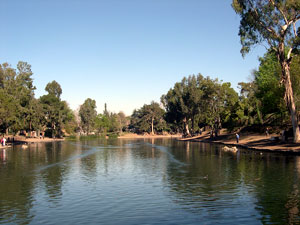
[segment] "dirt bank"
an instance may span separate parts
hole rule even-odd
[[[291,141],[286,142],[282,141],[280,136],[276,134],[271,134],[267,136],[262,134],[252,133],[243,133],[239,134],[240,136],[239,143],[236,142],[235,133],[229,133],[224,130],[222,130],[219,136],[214,138],[210,138],[209,132],[205,132],[201,135],[196,137],[178,139],[184,141],[197,141],[204,142],[217,143],[234,146],[241,147],[249,149],[258,150],[278,152],[284,152],[295,153],[300,154],[300,143],[296,144]]]

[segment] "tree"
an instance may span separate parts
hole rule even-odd
[[[295,105],[290,73],[290,68],[293,57],[299,54],[300,36],[300,28],[297,29],[297,23],[300,19],[300,2],[293,0],[233,0],[232,6],[236,13],[241,16],[239,34],[242,46],[241,52],[243,56],[250,51],[253,46],[262,43],[267,43],[269,46],[275,53],[281,68],[281,83],[283,83],[285,88],[284,99],[290,113],[294,136],[294,142],[296,143],[300,142],[300,134],[298,124],[297,112]]]
[[[209,125],[213,131],[217,134],[222,125],[223,122],[228,122],[233,107],[238,99],[238,95],[231,87],[231,83],[223,83],[216,79],[212,79],[209,77],[205,77],[199,74],[197,76],[193,75],[182,79],[182,81],[175,84],[173,88],[169,90],[167,94],[162,96],[161,100],[166,109],[166,118],[167,122],[175,124],[179,128],[182,124],[185,136],[190,136],[189,126],[191,125],[191,130],[193,134],[198,130],[200,126]]]
[[[96,117],[97,116],[96,105],[96,101],[89,98],[85,100],[85,101],[80,107],[79,111],[79,115],[81,119],[81,124],[84,131],[88,134],[90,133],[94,126]]]
[[[64,130],[67,126],[66,125],[74,119],[74,114],[65,101],[61,101],[60,96],[62,92],[60,85],[55,81],[50,82],[52,83],[48,83],[45,89],[48,93],[49,94],[41,96],[39,100],[42,107],[44,118],[42,122],[41,123],[51,131],[51,136],[53,137],[57,137],[55,136],[61,137],[63,133],[63,128]]]
[[[60,98],[61,93],[62,95],[62,90],[60,84],[55,81],[54,79],[52,82],[48,83],[45,89],[48,93],[57,97],[58,98]]]
[[[120,134],[121,132],[122,134],[124,127],[125,129],[128,124],[128,119],[124,113],[125,112],[120,111],[117,115],[118,127]]]
[[[1,126],[7,133],[9,128],[16,132],[18,130],[22,129],[31,130],[32,128],[29,117],[34,113],[31,102],[32,103],[34,99],[34,92],[35,88],[33,85],[31,66],[28,63],[20,61],[17,65],[17,70],[13,69],[9,64],[5,63],[0,66],[0,85],[1,105],[0,109],[2,116]]]
[[[103,114],[98,114],[95,119],[95,128],[98,132],[99,133],[107,134],[107,132],[109,132],[111,126],[111,122],[108,116]]]
[[[161,101],[166,109],[166,118],[168,122],[174,123],[178,126],[183,125],[183,131],[186,136],[190,136],[189,120],[192,122],[192,130],[194,130],[195,118],[201,108],[200,106],[201,102],[202,93],[199,87],[199,77],[203,77],[200,73],[197,77],[194,75],[188,77],[188,78],[184,77],[181,82],[177,82],[174,87],[169,90],[167,94],[161,97]]]
[[[148,132],[152,134],[152,136],[155,132],[162,131],[164,128],[163,123],[164,125],[164,121],[163,117],[165,112],[164,111],[160,106],[159,104],[153,101],[148,105],[146,104],[138,110],[134,110],[134,111],[131,117],[131,127],[133,127],[136,131],[137,132],[141,133],[142,132]]]
[[[259,69],[256,71],[254,71],[254,84],[256,88],[255,90],[254,97],[261,103],[260,108],[264,122],[269,123],[267,124],[273,123],[277,120],[283,121],[287,111],[284,100],[283,95],[284,97],[284,87],[279,83],[280,79],[281,70],[280,65],[274,52],[269,50],[264,56],[259,59],[260,63]]]
[[[254,81],[246,83],[242,82],[238,83],[241,90],[240,89],[240,94],[239,101],[236,102],[233,108],[231,114],[230,119],[231,124],[229,124],[229,128],[233,128],[237,126],[242,127],[246,127],[250,125],[257,124],[261,124],[263,123],[262,116],[260,111],[261,103],[256,97],[255,95],[257,91],[257,87],[255,82]]]
[[[152,101],[150,105],[144,105],[144,109],[143,107],[144,113],[144,119],[151,124],[151,134],[154,135],[154,127],[155,123],[158,124],[163,117],[164,113],[164,111],[160,106],[159,104],[153,101]]]

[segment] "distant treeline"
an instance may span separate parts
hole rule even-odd
[[[29,133],[33,130],[51,137],[60,137],[64,135],[72,135],[76,133],[87,135],[91,134],[116,135],[127,132],[161,134],[166,133],[183,133],[188,136],[197,133],[208,127],[216,136],[221,128],[226,128],[230,130],[245,128],[256,127],[263,129],[267,127],[284,128],[290,124],[289,114],[284,99],[284,86],[280,85],[280,78],[281,68],[274,53],[268,52],[260,60],[259,69],[252,72],[252,81],[239,83],[240,94],[236,92],[228,82],[224,82],[199,74],[185,77],[161,97],[161,103],[153,102],[146,104],[139,109],[134,110],[133,114],[127,118],[123,112],[115,113],[108,112],[106,104],[103,113],[98,114],[96,110],[96,101],[89,98],[83,103],[77,111],[72,111],[66,101],[61,100],[62,88],[56,81],[49,82],[45,88],[48,94],[36,99],[34,95],[35,88],[33,84],[31,66],[25,62],[19,62],[16,70],[6,63],[0,64],[0,126],[1,132],[6,134]],[[299,110],[300,102],[300,91],[299,87],[300,77],[300,57],[295,57],[291,66],[291,75],[296,106]]]

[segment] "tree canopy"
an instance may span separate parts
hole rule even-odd
[[[89,98],[87,99],[86,99],[84,103],[80,106],[79,113],[81,120],[81,124],[84,131],[85,131],[88,135],[93,128],[94,128],[95,120],[97,115],[96,106],[96,101]]]
[[[297,25],[297,23],[300,19],[300,2],[293,0],[232,0],[232,6],[236,13],[241,17],[239,33],[242,46],[241,51],[243,56],[250,51],[252,47],[258,44],[267,44],[272,51],[274,51],[278,59],[281,69],[281,74],[280,81],[284,86],[285,90],[284,95],[284,99],[291,116],[291,121],[294,133],[294,142],[300,142],[300,134],[298,124],[298,119],[295,104],[290,73],[290,66],[293,58],[299,54],[300,38],[299,39],[300,29]]]

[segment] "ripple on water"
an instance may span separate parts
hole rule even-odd
[[[266,157],[267,162],[261,160],[256,164],[254,157],[250,162],[246,153],[237,156],[221,153],[212,146],[206,149],[204,144],[192,143],[187,144],[169,141],[151,141],[150,145],[140,140],[138,142],[122,140],[114,145],[108,140],[101,143],[87,141],[82,144],[73,145],[68,142],[60,145],[48,145],[47,150],[26,151],[9,153],[8,158],[16,161],[7,162],[0,172],[0,191],[1,197],[0,208],[1,214],[0,223],[25,224],[127,224],[242,224],[276,223],[283,224],[288,221],[297,221],[299,215],[295,212],[293,219],[289,218],[295,203],[299,186],[298,176],[294,161],[278,157],[273,162],[271,157]]]

